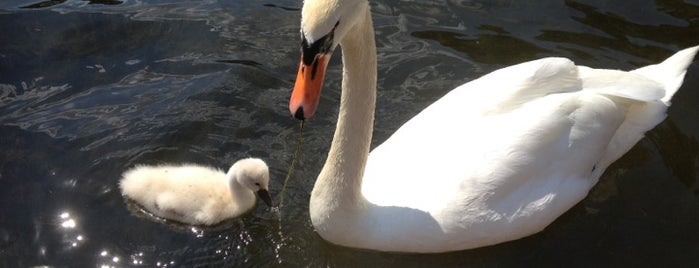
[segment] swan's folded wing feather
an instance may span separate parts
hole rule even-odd
[[[478,100],[478,103],[470,104],[480,108],[483,114],[492,114],[509,112],[534,99],[551,94],[578,91],[583,87],[578,75],[577,67],[570,59],[550,57],[523,63],[497,70],[469,83],[461,85],[444,97],[445,99],[460,100]]]
[[[547,58],[516,65],[496,71],[479,79],[456,88],[407,122],[385,142],[371,152],[365,171],[365,181],[363,185],[363,194],[373,202],[383,205],[401,205],[428,210],[439,207],[458,192],[459,185],[465,177],[474,175],[463,173],[478,170],[478,166],[483,164],[484,155],[501,147],[502,141],[510,140],[519,133],[512,133],[519,124],[526,128],[528,118],[542,114],[508,115],[511,111],[540,98],[556,93],[579,91],[581,86],[576,67],[570,60],[562,58]],[[381,191],[390,191],[391,187],[404,194],[386,195]],[[509,118],[516,117],[512,123],[502,122],[502,116]],[[420,193],[431,198],[421,200]],[[446,122],[444,118],[453,118]]]
[[[658,101],[666,94],[663,85],[642,75],[634,73],[615,70],[601,69],[594,69],[587,67],[579,66],[579,70],[580,76],[583,82],[583,88],[587,91],[592,91],[607,95],[615,96],[637,101],[650,102]]]

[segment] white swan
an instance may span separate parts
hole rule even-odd
[[[366,0],[306,0],[303,5],[301,22],[302,54],[297,80],[290,99],[290,111],[296,118],[307,119],[314,114],[328,60],[335,46],[341,43],[343,60],[342,91],[337,125],[326,162],[313,188],[310,203],[310,219],[319,235],[333,244],[384,251],[409,252],[444,252],[485,246],[519,238],[538,232],[584,197],[609,165],[630,149],[649,130],[664,119],[670,99],[681,84],[687,68],[699,47],[683,50],[662,63],[627,72],[579,67],[566,58],[545,58],[501,69],[454,89],[403,125],[385,142],[369,153],[374,119],[376,91],[376,52],[370,9]]]
[[[148,166],[140,165],[125,171],[119,184],[123,195],[134,201],[156,216],[192,225],[213,225],[226,219],[236,217],[252,209],[255,203],[255,192],[267,205],[272,206],[271,198],[268,191],[269,173],[268,168],[264,161],[256,158],[247,158],[238,161],[232,165],[227,174],[214,168],[192,164]]]

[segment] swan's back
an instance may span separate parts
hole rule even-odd
[[[385,227],[367,227],[377,250],[435,252],[476,247],[511,240],[538,232],[584,197],[609,165],[629,150],[645,133],[663,120],[671,98],[681,84],[687,68],[697,51],[698,46],[681,51],[661,64],[646,67],[630,72],[593,69],[575,65],[567,59],[548,58],[504,68],[455,89],[407,122],[386,141],[371,152],[365,171],[362,192],[377,213],[386,207],[402,207],[429,214],[429,221],[411,223],[404,233],[392,232],[387,226],[400,224],[400,217],[383,217],[373,214],[372,225]]]

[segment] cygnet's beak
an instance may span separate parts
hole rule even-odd
[[[257,193],[258,197],[267,205],[270,207],[273,207],[273,205],[270,193],[265,189],[261,189],[257,191]]]

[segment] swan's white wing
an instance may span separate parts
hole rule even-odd
[[[547,58],[502,69],[457,88],[406,123],[390,138],[371,153],[366,169],[362,191],[369,201],[379,205],[405,206],[444,215],[468,215],[472,221],[483,220],[529,213],[551,203],[556,196],[579,201],[594,183],[590,177],[611,138],[623,120],[624,109],[605,96],[583,90],[576,66],[567,59]],[[451,210],[466,208],[482,215],[470,215],[468,211],[456,212]],[[563,212],[567,207],[556,210]]]

